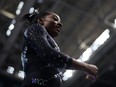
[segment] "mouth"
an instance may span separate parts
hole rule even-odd
[[[56,28],[56,29],[59,33],[61,30],[61,28]]]

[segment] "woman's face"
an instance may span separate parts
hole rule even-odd
[[[62,26],[60,17],[56,14],[55,13],[51,13],[44,18],[42,18],[43,24],[43,25],[46,29],[49,34],[53,37],[54,37],[58,36],[61,30],[61,28]]]

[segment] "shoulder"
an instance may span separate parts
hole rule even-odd
[[[30,33],[33,33],[34,35],[34,33],[43,35],[47,34],[47,31],[46,30],[42,25],[38,24],[31,24],[26,30],[24,33],[24,35],[26,35]]]
[[[38,24],[33,24],[29,26],[26,30],[28,32],[37,32],[46,33],[47,31],[46,30],[42,25]]]
[[[29,30],[43,30],[41,29],[45,30],[43,29],[44,27],[42,25],[38,24],[32,24],[26,29]]]

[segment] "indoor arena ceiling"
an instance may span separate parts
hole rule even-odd
[[[63,25],[62,30],[60,35],[56,38],[55,39],[59,46],[61,50],[62,51],[67,54],[77,59],[82,57],[82,55],[88,48],[92,46],[95,41],[104,31],[108,32],[109,36],[106,41],[105,43],[100,46],[100,44],[97,44],[98,49],[94,50],[93,48],[92,50],[92,54],[87,62],[93,63],[97,65],[100,69],[99,75],[98,76],[98,80],[92,84],[86,80],[84,79],[83,75],[79,72],[74,73],[74,77],[69,79],[63,83],[64,87],[86,87],[95,87],[99,87],[99,85],[103,85],[105,87],[116,87],[116,74],[115,76],[116,70],[116,57],[116,43],[115,39],[116,35],[116,24],[115,26],[116,21],[114,21],[116,17],[116,0],[0,0],[0,71],[1,75],[5,76],[9,76],[8,72],[7,74],[8,67],[14,67],[14,74],[11,75],[11,78],[18,79],[16,75],[21,69],[22,71],[21,62],[21,52],[23,44],[23,34],[27,26],[26,25],[21,19],[24,14],[29,12],[30,8],[38,8],[42,11],[47,10],[55,12],[60,15]],[[104,35],[100,41],[102,43],[104,38],[108,37]]]

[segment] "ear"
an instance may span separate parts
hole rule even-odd
[[[37,20],[39,24],[40,23],[42,25],[44,25],[44,22],[42,18],[41,18]]]

